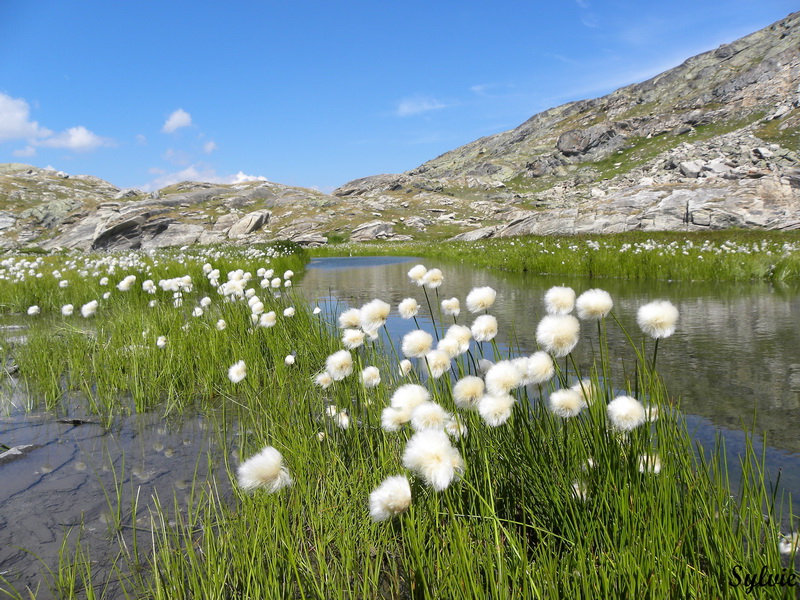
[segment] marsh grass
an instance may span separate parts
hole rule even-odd
[[[672,404],[652,363],[653,347],[631,331],[630,360],[638,366],[626,379],[611,380],[606,329],[619,326],[614,314],[596,328],[586,325],[581,343],[605,349],[587,372],[578,372],[573,360],[557,360],[557,376],[547,384],[517,389],[512,417],[500,427],[488,427],[476,412],[458,412],[470,433],[453,442],[467,465],[463,476],[440,493],[412,477],[412,507],[389,521],[371,522],[367,498],[386,476],[408,473],[402,464],[403,450],[412,433],[406,428],[392,434],[381,428],[381,412],[400,384],[420,381],[443,408],[456,413],[449,376],[429,380],[419,367],[403,378],[396,369],[397,341],[384,336],[353,351],[354,374],[323,389],[312,383],[329,355],[341,348],[335,314],[318,314],[293,290],[256,290],[266,308],[279,314],[275,327],[254,327],[246,301],[223,302],[217,294],[203,317],[190,316],[200,297],[213,294],[197,275],[195,288],[177,308],[161,295],[154,309],[146,292],[115,292],[91,319],[51,315],[64,299],[35,296],[45,318],[30,318],[29,342],[13,350],[22,378],[31,390],[40,390],[49,409],[64,411],[67,392],[82,391],[90,410],[106,415],[155,410],[171,413],[216,409],[213,432],[232,453],[195,476],[187,497],[126,493],[122,470],[106,492],[119,551],[110,574],[95,571],[90,549],[77,540],[66,544],[50,581],[61,597],[236,598],[510,598],[619,597],[678,598],[747,597],[743,588],[731,586],[731,569],[780,571],[787,564],[777,551],[783,527],[797,528],[794,515],[768,490],[763,461],[750,444],[741,458],[742,485],[731,489],[722,441],[708,456],[693,447],[678,405]],[[236,485],[236,466],[268,445],[280,450],[295,484],[274,494],[244,491]],[[606,402],[623,392],[659,409],[659,418],[625,434],[609,427]],[[548,393],[586,378],[596,400],[571,420],[555,416],[547,407]],[[368,364],[380,368],[382,384],[365,389],[357,375]],[[325,414],[329,404],[348,411],[351,423],[345,430]],[[484,342],[480,351],[497,361],[518,353]],[[226,369],[240,359],[247,364],[247,377],[233,385]],[[462,354],[452,372],[475,374],[475,362]],[[659,473],[640,471],[641,457],[658,455]],[[172,262],[166,271],[179,276],[186,267]],[[775,587],[764,592],[780,598],[787,590]],[[213,326],[220,317],[228,324],[222,332]],[[154,343],[161,334],[168,339],[164,349]],[[289,305],[297,310],[293,317],[281,316]],[[295,365],[284,364],[287,354],[296,354]],[[143,519],[150,524],[145,535],[137,524]],[[663,340],[659,352],[669,352],[669,340]]]

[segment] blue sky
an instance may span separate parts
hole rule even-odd
[[[184,179],[229,182],[250,176],[327,191],[357,177],[405,171],[460,145],[517,126],[537,112],[573,100],[596,97],[664,71],[690,57],[760,29],[798,9],[796,0],[671,0],[555,0],[441,1],[261,1],[215,2],[95,0],[61,1],[0,0],[0,113],[0,162],[19,162],[101,177],[116,185],[151,190]]]

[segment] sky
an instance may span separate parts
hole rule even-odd
[[[402,173],[465,143],[516,127],[536,113],[573,100],[598,97],[628,84],[645,80],[695,55],[728,43],[779,20],[798,8],[797,0],[495,0],[405,0],[401,2],[330,0],[192,1],[0,0],[0,135],[0,162],[18,162],[99,177],[121,188],[135,187],[148,192],[184,180],[230,183],[257,178],[329,192],[350,180],[380,173]]]

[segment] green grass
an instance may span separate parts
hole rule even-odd
[[[127,411],[208,411],[213,434],[235,452],[196,476],[188,496],[125,499],[124,469],[105,491],[119,548],[111,573],[97,570],[90,547],[78,536],[67,541],[47,581],[59,598],[471,598],[562,598],[566,597],[745,598],[745,589],[731,586],[732,569],[777,571],[789,564],[777,551],[781,533],[796,525],[792,512],[776,500],[763,481],[763,460],[749,444],[742,458],[742,488],[730,489],[722,445],[707,457],[696,454],[677,405],[672,404],[655,368],[654,343],[631,331],[628,359],[638,364],[632,377],[614,379],[610,365],[621,357],[607,355],[606,329],[619,326],[614,313],[601,323],[585,323],[581,343],[593,347],[596,362],[581,373],[568,357],[556,361],[556,375],[547,383],[512,391],[517,400],[506,423],[490,427],[477,412],[456,408],[450,375],[430,380],[417,369],[402,377],[394,364],[401,342],[382,337],[353,350],[354,374],[323,389],[313,383],[329,355],[341,348],[335,314],[315,314],[305,300],[284,288],[279,297],[255,285],[256,295],[279,316],[274,327],[254,327],[247,301],[226,302],[206,280],[201,266],[207,259],[226,281],[226,270],[295,266],[305,259],[297,253],[268,259],[216,248],[213,255],[190,252],[108,257],[42,257],[39,267],[24,266],[25,280],[12,283],[23,258],[4,263],[7,279],[0,281],[0,303],[30,326],[27,343],[11,349],[22,382],[52,410],[67,413],[79,392],[89,409],[110,418]],[[443,408],[458,415],[470,433],[452,442],[465,462],[464,474],[439,493],[403,466],[403,452],[413,433],[407,426],[394,433],[381,428],[381,416],[396,388],[405,383],[420,383]],[[279,449],[295,483],[273,494],[243,491],[237,484],[236,465],[268,445]],[[408,510],[390,520],[372,523],[367,507],[370,493],[387,475],[409,475],[413,500]],[[606,404],[622,391],[659,410],[659,418],[624,434],[610,427]],[[548,393],[587,378],[592,400],[579,416],[564,420],[547,409]],[[185,291],[182,306],[174,306],[171,292],[141,290],[142,279],[178,276],[191,273],[194,289]],[[507,359],[493,343],[473,344],[453,362],[453,374],[475,373],[475,356]],[[95,297],[106,287],[111,293],[92,318],[61,316],[60,305]],[[366,389],[357,375],[367,364],[380,368],[382,383]],[[227,379],[227,368],[240,359],[247,364],[247,376],[237,384]],[[326,414],[330,405],[349,411],[350,427],[342,428]],[[124,533],[149,514],[153,529],[133,540]],[[639,471],[643,455],[659,455],[661,468],[658,474]],[[138,273],[135,287],[125,293],[112,286],[128,273]],[[202,316],[192,317],[192,310],[206,294],[213,299]],[[60,289],[54,269],[77,279]],[[426,289],[410,286],[408,293],[424,304]],[[116,259],[112,285],[98,285]],[[38,316],[21,315],[34,300],[42,309]],[[782,597],[783,588],[763,590],[768,597]],[[661,340],[658,353],[669,352],[669,340]],[[168,338],[165,348],[155,346],[160,334]],[[220,317],[227,322],[224,331],[214,327]],[[297,357],[294,366],[283,361],[291,353]],[[283,316],[286,307],[297,309],[293,317]]]
[[[707,232],[630,232],[618,234],[562,236],[523,236],[511,238],[495,238],[474,242],[432,242],[348,244],[318,248],[311,252],[316,256],[359,255],[408,255],[462,261],[477,266],[516,272],[620,278],[638,280],[656,279],[692,281],[696,280],[744,282],[762,280],[778,282],[791,282],[800,280],[800,234],[793,232],[769,232],[749,230],[727,230]]]

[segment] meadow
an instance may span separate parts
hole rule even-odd
[[[232,452],[194,478],[188,495],[138,497],[133,480],[121,481],[109,501],[118,508],[107,533],[120,544],[111,570],[96,571],[91,548],[78,535],[66,540],[59,562],[43,566],[43,587],[59,598],[532,598],[605,597],[696,598],[795,597],[790,584],[798,538],[791,503],[764,482],[762,459],[749,447],[741,459],[742,485],[730,487],[722,442],[710,456],[693,447],[677,404],[671,401],[658,375],[658,363],[680,318],[671,303],[655,298],[637,311],[638,330],[626,331],[635,368],[626,380],[613,380],[606,341],[609,328],[621,327],[610,296],[599,290],[551,289],[534,310],[538,351],[498,348],[492,307],[503,302],[503,289],[476,288],[465,298],[447,297],[447,273],[419,266],[409,272],[408,299],[393,307],[378,298],[360,307],[318,307],[306,301],[292,283],[308,260],[301,249],[285,244],[251,249],[215,248],[104,255],[7,255],[0,260],[0,322],[26,325],[24,342],[0,341],[6,381],[28,390],[28,410],[68,415],[81,409],[110,423],[121,413],[155,411],[170,416],[208,412],[215,432]],[[413,320],[419,329],[392,340],[384,323],[390,315]],[[580,372],[571,354],[580,343],[597,357],[590,368]],[[794,263],[793,248],[766,246],[775,264]],[[29,598],[33,593],[0,578],[0,590],[9,598]],[[513,256],[521,240],[495,250]],[[582,252],[558,247],[562,259]],[[420,311],[433,315],[433,325],[421,322]]]

